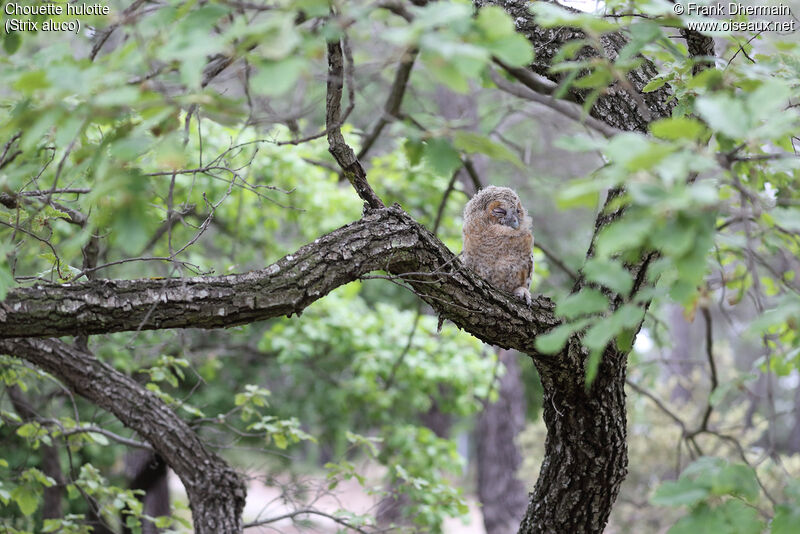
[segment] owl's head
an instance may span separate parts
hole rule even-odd
[[[522,226],[528,225],[527,214],[517,194],[511,188],[495,186],[487,186],[476,194],[467,204],[464,211],[464,219],[468,220],[473,217],[477,217],[491,224],[498,224],[509,227],[515,230]]]

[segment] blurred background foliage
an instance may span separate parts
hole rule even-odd
[[[89,279],[216,275],[262,268],[331,230],[358,219],[363,207],[327,152],[324,125],[326,39],[345,38],[352,61],[344,136],[360,154],[374,188],[387,205],[396,202],[455,251],[460,250],[461,208],[479,184],[514,186],[532,215],[537,244],[534,289],[556,300],[565,325],[539,340],[541,352],[557,352],[572,331],[586,329],[584,342],[594,356],[586,367],[589,382],[608,341],[632,347],[629,369],[629,471],[607,532],[794,532],[800,519],[799,296],[800,217],[799,158],[800,47],[796,35],[715,33],[717,64],[699,72],[676,30],[694,17],[674,15],[668,1],[607,2],[594,13],[575,13],[541,1],[530,4],[539,25],[580,27],[586,38],[564,45],[553,67],[564,75],[557,96],[572,87],[585,91],[587,107],[647,56],[659,71],[644,93],[669,83],[677,103],[672,117],[652,122],[648,133],[623,132],[607,137],[549,108],[501,91],[491,76],[514,80],[492,60],[523,67],[534,59],[534,50],[501,8],[453,0],[418,6],[403,2],[337,2],[301,0],[264,3],[168,0],[161,2],[110,2],[110,17],[83,17],[81,33],[2,33],[0,116],[0,299],[12,288],[44,281],[66,283]],[[161,395],[214,447],[262,487],[278,488],[273,501],[246,508],[246,522],[314,501],[314,495],[354,480],[372,504],[358,508],[346,493],[330,511],[354,525],[373,525],[380,501],[402,503],[395,522],[423,532],[482,531],[474,516],[474,420],[496,398],[503,369],[493,350],[446,322],[439,331],[436,316],[403,287],[377,275],[340,288],[296,316],[219,331],[136,332],[91,337],[91,351]],[[136,441],[115,419],[69,393],[57,380],[13,358],[2,357],[0,411],[0,523],[8,532],[140,531],[146,513],[130,484],[125,439]],[[542,457],[541,387],[529,358],[519,356],[528,417],[517,444],[525,460],[518,476],[531,489]],[[604,287],[628,296],[635,283],[622,266],[650,252],[658,253],[647,273],[651,285],[620,303],[609,303]],[[602,231],[586,264],[595,215],[609,188],[626,188],[609,209],[625,208],[624,215]],[[601,35],[621,30],[631,41],[617,57],[578,58],[583,46],[602,51]],[[173,487],[172,514],[154,521],[159,528],[189,530],[187,504]],[[399,68],[414,61],[401,108],[383,112]],[[47,509],[47,489],[63,488],[59,515]],[[597,283],[597,288],[570,294],[578,272]],[[62,481],[43,473],[46,458],[58,459]]]

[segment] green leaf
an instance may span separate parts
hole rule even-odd
[[[497,6],[483,6],[479,11],[475,21],[477,26],[486,37],[493,40],[515,34],[515,28],[513,20],[505,10]]]
[[[603,350],[592,350],[586,362],[585,371],[585,385],[588,389],[596,378],[599,368],[599,366],[602,360]]]
[[[403,146],[405,153],[411,167],[413,167],[419,164],[423,156],[425,144],[416,139],[408,138],[404,141]]]
[[[689,534],[712,533],[722,533],[729,534],[723,516],[712,509],[706,503],[702,503],[693,509],[690,514],[680,519],[668,532],[668,534]]]
[[[629,217],[624,217],[603,228],[597,240],[597,251],[599,257],[606,257],[613,254],[635,249],[645,244],[650,233],[654,222],[652,218],[641,217],[637,218]]]
[[[575,322],[562,324],[554,328],[545,334],[538,335],[535,341],[536,349],[542,353],[547,354],[554,354],[560,351],[564,346],[572,333],[583,328],[589,322],[586,318]]]
[[[434,171],[438,174],[449,177],[454,171],[462,165],[462,163],[459,152],[453,148],[449,141],[441,138],[436,138],[426,141],[424,149],[424,155],[425,159]]]
[[[597,206],[599,194],[598,180],[575,180],[557,194],[557,206],[562,209],[567,209],[579,207],[584,207],[593,208]]]
[[[473,16],[473,7],[464,3],[444,2],[431,2],[420,8],[412,8],[416,16],[413,23],[415,27],[423,29],[456,24],[462,21],[467,21]]]
[[[713,129],[733,138],[741,138],[746,137],[751,127],[750,114],[740,99],[724,94],[701,96],[695,102],[696,111]]]
[[[251,77],[251,86],[254,92],[268,96],[277,96],[285,93],[296,86],[297,81],[306,69],[307,65],[304,59],[297,57],[289,57],[284,59],[276,61],[264,61],[259,63],[257,73]]]
[[[581,28],[585,30],[590,30],[597,33],[612,31],[618,28],[615,24],[604,19],[590,14],[578,13],[574,13],[566,10],[554,4],[546,2],[532,2],[529,7],[530,11],[535,15],[537,23],[544,27],[558,27],[565,26]]]
[[[784,81],[776,79],[766,79],[758,88],[748,95],[746,105],[754,119],[765,119],[769,120],[775,113],[778,113],[785,108],[787,100],[791,97],[791,88]]]
[[[670,117],[650,123],[650,130],[653,135],[660,138],[668,140],[678,140],[683,139],[695,141],[706,135],[706,127],[699,121],[693,118],[685,117]]]
[[[708,497],[710,493],[708,488],[702,486],[689,479],[682,478],[677,481],[668,481],[661,484],[650,499],[650,502],[655,505],[674,507],[685,505],[693,505],[703,500]]]
[[[581,315],[587,315],[605,311],[609,306],[608,300],[601,292],[591,288],[585,288],[577,293],[570,294],[559,303],[556,308],[556,313],[569,319],[575,318]]]
[[[656,229],[652,234],[650,238],[650,243],[657,243],[659,247],[667,256],[680,257],[694,248],[697,231],[691,220],[682,217],[677,220],[668,223]]]
[[[37,423],[26,423],[18,428],[16,432],[18,436],[22,437],[27,438],[37,435],[39,431],[40,427]]]
[[[732,534],[761,534],[764,529],[764,524],[760,517],[757,509],[753,508],[738,500],[732,499],[725,502],[715,510],[724,517],[726,525],[724,532]]]
[[[514,67],[524,67],[529,65],[533,62],[534,56],[534,52],[531,43],[527,38],[520,34],[515,33],[496,40],[485,45],[490,50],[492,54],[504,62]]]
[[[19,48],[21,44],[21,38],[18,32],[12,31],[4,36],[3,43],[3,48],[5,52],[9,55],[13,55]]]
[[[752,468],[744,464],[738,463],[727,465],[718,473],[713,478],[713,482],[711,490],[714,495],[735,495],[740,496],[752,502],[758,498],[759,492],[759,486]]]
[[[0,302],[4,301],[10,288],[14,287],[15,282],[8,264],[6,256],[3,253],[0,257]]]
[[[27,485],[22,485],[15,487],[11,494],[11,498],[15,501],[22,513],[26,516],[32,515],[37,510],[39,498],[38,494],[34,489]]]
[[[614,330],[615,325],[607,318],[596,323],[588,329],[582,340],[583,344],[592,351],[603,351],[610,341],[619,331],[619,326]]]
[[[91,438],[91,440],[98,444],[105,446],[109,445],[109,440],[105,435],[94,432],[90,432],[86,435]]]
[[[771,526],[770,534],[796,534],[797,527],[800,523],[800,507],[781,504],[776,507],[776,511]]]
[[[125,87],[118,87],[107,90],[100,93],[93,98],[92,104],[101,107],[109,107],[121,105],[125,105],[129,106],[135,104],[140,94],[138,87],[133,87],[127,86]],[[80,126],[82,122],[76,121],[76,126]],[[68,137],[73,137],[67,134]]]
[[[282,434],[278,433],[271,436],[275,443],[276,447],[282,450],[286,449],[288,445],[287,437]]]
[[[633,280],[629,272],[616,260],[593,258],[583,266],[583,272],[587,279],[604,286],[621,295],[627,295],[630,291],[633,285]]]
[[[645,93],[653,92],[660,88],[666,84],[668,80],[666,77],[657,77],[652,79],[642,88],[642,92]]]
[[[43,89],[50,86],[46,72],[42,70],[28,70],[17,78],[13,85],[14,88],[26,94],[30,94],[37,89]]]

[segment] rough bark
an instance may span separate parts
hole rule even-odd
[[[505,367],[505,373],[499,380],[497,401],[486,406],[478,421],[476,431],[477,439],[478,494],[480,499],[484,525],[487,534],[510,534],[517,531],[525,511],[527,502],[525,485],[515,476],[523,459],[516,444],[516,438],[525,425],[525,399],[517,352],[500,349],[498,357]]]
[[[115,415],[122,423],[140,433],[168,463],[179,477],[187,491],[196,533],[205,534],[236,533],[242,530],[242,512],[245,500],[245,487],[237,473],[215,454],[208,451],[199,438],[162,400],[133,380],[90,354],[55,339],[15,339],[0,341],[0,352],[24,359],[59,378],[69,389]]]
[[[536,485],[530,496],[529,505],[519,531],[524,534],[541,533],[562,534],[566,532],[602,533],[627,471],[626,421],[624,385],[625,381],[625,355],[611,348],[605,351],[598,376],[588,393],[584,387],[582,376],[553,373],[539,367],[544,390],[543,415],[548,431],[545,447],[545,456]],[[578,344],[573,341],[569,343],[568,358],[575,361],[585,362],[585,355]]]
[[[669,116],[674,105],[671,88],[667,85],[649,93],[641,93],[642,88],[657,74],[657,68],[652,62],[643,59],[641,66],[631,71],[626,78],[633,89],[624,87],[618,82],[611,84],[596,101],[590,111],[590,115],[617,129],[646,132],[648,125],[652,120]],[[555,82],[563,81],[564,73],[550,73],[551,62],[565,42],[586,38],[581,30],[566,27],[544,28],[536,24],[535,18],[530,11],[531,2],[524,0],[475,0],[476,6],[497,5],[507,11],[515,21],[517,31],[528,37],[534,46],[535,58],[529,69]],[[626,37],[618,33],[609,33],[600,38],[605,57],[613,60],[627,43]],[[576,59],[580,60],[598,56],[597,50],[586,47],[577,54]],[[572,100],[582,103],[588,92],[571,89],[569,96]]]
[[[59,336],[170,328],[209,328],[228,327],[284,315],[299,314],[310,304],[340,286],[375,270],[389,270],[400,281],[404,282],[445,317],[488,343],[533,353],[535,336],[557,324],[551,299],[538,295],[529,309],[512,295],[499,292],[463,266],[437,238],[398,207],[367,211],[362,219],[321,237],[265,269],[232,276],[163,279],[117,280],[96,280],[78,284],[40,285],[10,291],[0,314],[0,338]]]
[[[558,324],[551,300],[539,296],[530,309],[466,271],[441,242],[398,208],[382,208],[377,196],[363,219],[332,232],[265,269],[241,275],[168,280],[96,281],[63,286],[45,285],[11,291],[0,313],[0,351],[28,360],[59,377],[73,389],[114,414],[149,441],[183,480],[189,494],[197,532],[239,532],[245,491],[237,477],[218,457],[209,453],[179,418],[153,395],[94,357],[58,341],[12,338],[94,334],[142,329],[226,327],[299,312],[333,289],[375,270],[386,270],[406,283],[440,314],[487,343],[529,353],[538,367],[544,389],[544,419],[548,429],[545,460],[519,532],[602,532],[626,471],[624,380],[626,354],[612,346],[606,349],[594,386],[586,392],[583,379],[586,356],[577,338],[571,339],[567,349],[552,358],[535,353],[535,336]],[[671,93],[667,85],[652,93],[640,94],[641,88],[656,74],[655,66],[646,61],[628,76],[629,86],[613,85],[593,104],[591,115],[621,130],[646,131],[649,121],[671,114]],[[538,27],[528,9],[529,1],[476,1],[476,5],[495,3],[510,12],[518,28],[532,41],[537,56],[531,70],[559,82],[559,76],[548,71],[553,57],[565,41],[584,37],[581,32],[567,28],[545,29]],[[367,196],[360,181],[364,170],[346,154],[333,151],[362,197]],[[613,59],[626,40],[620,35],[608,35],[601,41],[606,55]],[[635,283],[633,294],[641,287],[650,257],[630,267]],[[618,212],[598,215],[595,234],[617,216]],[[573,91],[570,96],[580,103],[585,94]],[[594,53],[586,47],[581,57]],[[575,289],[585,284],[581,277]]]
[[[627,352],[618,350],[613,343],[605,350],[599,371],[592,387],[587,391],[584,383],[586,355],[576,335],[555,359],[557,366],[532,354],[541,377],[544,393],[543,418],[548,430],[543,465],[519,531],[524,534],[577,532],[586,533],[602,533],[627,470],[626,421],[624,384]],[[617,82],[604,91],[589,111],[592,116],[618,129],[646,132],[650,121],[670,116],[674,104],[671,88],[665,86],[651,93],[641,93],[642,88],[656,75],[657,69],[650,61],[643,60],[641,66],[629,73],[626,86]],[[536,56],[530,70],[559,83],[563,74],[549,72],[551,61],[564,42],[585,37],[579,30],[568,28],[545,29],[538,26],[529,10],[529,2],[519,0],[477,1],[476,5],[497,4],[511,14],[519,31],[526,35],[533,44]],[[627,265],[634,280],[633,295],[645,284],[647,267],[655,256],[649,253],[638,262]],[[621,34],[608,34],[601,38],[604,56],[613,60],[627,41]],[[592,256],[596,238],[601,229],[620,216],[622,210],[610,211],[604,208],[596,218],[594,235],[587,255]],[[578,55],[578,59],[585,59],[599,54],[586,46]],[[570,99],[582,103],[587,93],[570,91]],[[581,274],[575,285],[575,292],[588,284]],[[619,295],[611,295],[614,307],[626,300]],[[613,189],[609,194],[606,204],[621,192]]]

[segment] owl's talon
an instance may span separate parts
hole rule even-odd
[[[524,287],[520,287],[514,290],[514,295],[520,299],[525,301],[528,306],[531,306],[532,302],[532,298],[530,293],[528,289]]]

